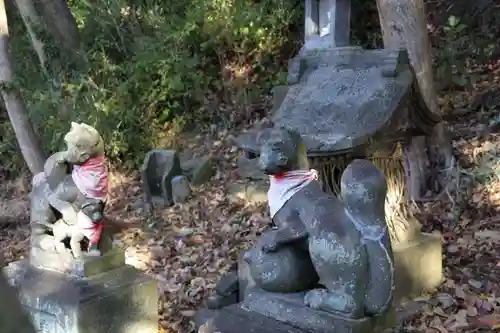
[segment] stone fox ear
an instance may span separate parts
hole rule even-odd
[[[260,149],[264,144],[264,143],[268,141],[270,137],[273,130],[274,129],[271,127],[267,128],[263,128],[257,131],[255,138],[255,146],[260,148],[258,150],[260,151]]]
[[[303,141],[301,135],[296,130],[288,128],[284,126],[280,126],[279,129],[281,131],[288,134],[290,138],[295,146],[299,147]]]
[[[80,127],[91,135],[94,136],[98,136],[99,134],[97,130],[93,127],[87,124],[81,122]]]

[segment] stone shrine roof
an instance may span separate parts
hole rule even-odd
[[[396,141],[404,136],[408,136],[428,133],[441,119],[432,113],[423,102],[413,70],[409,63],[406,51],[400,50],[364,50],[355,46],[326,51],[303,52],[290,61],[288,92],[272,119],[275,126],[283,126],[294,130],[301,134],[309,155],[334,155],[377,140]],[[241,135],[235,142],[240,148],[257,154],[261,143],[266,137],[266,130],[254,129]]]

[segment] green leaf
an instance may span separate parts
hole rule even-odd
[[[459,19],[455,16],[454,15],[450,15],[448,18],[448,25],[452,27],[454,27],[458,25],[459,21]]]
[[[463,24],[459,24],[456,28],[456,32],[458,33],[463,31],[463,30],[467,28],[467,25]]]
[[[453,82],[461,87],[465,87],[467,84],[467,78],[466,80],[465,76],[459,75],[453,75],[452,78]]]

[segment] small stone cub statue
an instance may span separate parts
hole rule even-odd
[[[304,301],[307,306],[346,317],[357,318],[383,314],[391,307],[394,287],[394,266],[392,250],[385,218],[384,206],[387,188],[385,178],[379,170],[367,160],[355,160],[345,170],[341,179],[341,198],[337,198],[323,191],[317,179],[317,172],[309,169],[306,152],[300,135],[284,128],[274,128],[260,149],[259,166],[270,178],[268,201],[271,216],[278,229],[267,232],[244,257],[249,264],[251,273],[258,287],[269,292],[288,292],[307,291]],[[291,276],[302,279],[291,284],[286,278]],[[307,250],[308,256],[306,261],[303,252]],[[319,279],[320,286],[315,285]]]
[[[66,150],[54,154],[46,160],[44,171],[33,178],[33,190],[31,200],[32,244],[43,249],[55,248],[62,251],[62,240],[69,238],[73,255],[78,258],[82,257],[81,247],[76,245],[85,237],[90,239],[91,249],[95,250],[102,230],[102,217],[108,190],[108,175],[104,153],[104,144],[102,138],[96,129],[86,124],[73,122],[69,131],[64,138],[67,146]],[[54,247],[48,245],[50,241],[49,233],[53,234]],[[97,254],[96,250],[90,253]]]
[[[84,253],[82,250],[82,242],[86,237],[88,240],[87,250],[86,252],[88,256],[100,256],[101,254],[98,248],[99,241],[104,225],[103,216],[104,202],[93,199],[87,199],[77,214],[75,224],[68,224],[62,219],[57,220],[54,224],[47,224],[46,226],[51,229],[54,237],[55,246],[58,253],[65,253],[67,250],[63,241],[68,238],[71,250],[75,259],[84,259]]]

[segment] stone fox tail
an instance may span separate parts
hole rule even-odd
[[[383,313],[388,310],[392,305],[394,290],[394,260],[390,241],[390,237],[386,225],[378,240],[367,238],[365,240],[365,246],[367,250],[369,263],[369,276],[368,285],[365,294],[365,311],[370,314],[374,315]]]
[[[394,261],[389,232],[385,218],[384,204],[387,191],[386,180],[382,173],[372,164],[365,160],[354,160],[343,173],[341,181],[341,188],[342,196],[346,205],[345,213],[350,219],[360,234],[365,247],[368,258],[368,281],[365,291],[365,312],[369,315],[377,315],[383,313],[392,306],[394,287]]]
[[[346,214],[350,217],[354,224],[361,234],[368,258],[368,283],[365,292],[365,312],[369,315],[375,315],[382,314],[390,308],[393,300],[394,282],[394,262],[388,229],[384,219],[378,219],[374,221],[379,223],[368,225],[362,225],[346,208]]]

